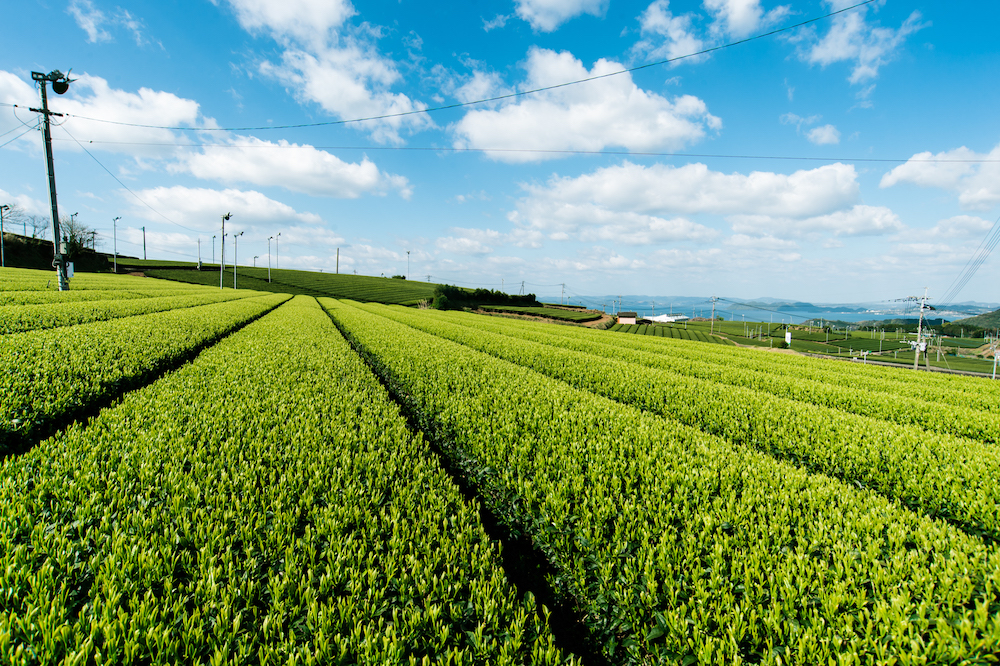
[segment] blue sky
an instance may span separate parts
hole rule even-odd
[[[140,256],[144,225],[150,258],[195,260],[198,246],[207,261],[223,212],[234,214],[226,230],[240,232],[239,263],[267,262],[268,238],[280,232],[280,266],[332,271],[339,246],[341,271],[372,275],[404,273],[431,281],[559,294],[562,282],[570,294],[668,294],[749,298],[765,295],[821,302],[876,301],[923,293],[941,299],[1000,215],[1000,133],[996,119],[1000,53],[991,43],[1000,8],[996,3],[876,2],[794,30],[680,61],[496,102],[377,120],[285,129],[270,127],[352,120],[466,102],[610,73],[736,41],[845,8],[853,2],[738,0],[624,2],[613,0],[484,0],[464,3],[360,2],[337,0],[170,0],[120,4],[104,0],[29,0],[6,7],[0,73],[0,147],[0,199],[46,215],[48,198],[38,131],[17,138],[39,100],[29,72],[71,69],[75,80],[66,96],[52,96],[51,108],[69,114],[53,132],[60,210],[99,230],[99,247],[111,250],[111,219],[119,215],[119,252]],[[956,300],[996,301],[997,262],[990,258]],[[160,129],[97,121],[186,128]]]

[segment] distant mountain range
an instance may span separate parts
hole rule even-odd
[[[771,316],[780,316],[798,321],[826,315],[849,315],[851,320],[917,317],[920,312],[915,302],[837,303],[815,303],[764,296],[751,299],[719,297],[715,304],[716,316],[730,317],[738,315],[748,317],[753,313],[765,319]],[[710,316],[712,311],[712,297],[627,295],[606,295],[602,296],[573,296],[565,299],[566,303],[582,305],[609,312],[620,311],[637,311],[640,315],[653,314],[682,313],[691,316]],[[967,301],[951,304],[946,308],[935,309],[932,316],[953,320],[990,313],[1000,309],[1000,303]],[[551,303],[560,303],[559,296],[540,296],[541,301]]]

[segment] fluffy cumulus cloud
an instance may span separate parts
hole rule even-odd
[[[935,154],[928,151],[914,155],[904,164],[894,168],[881,179],[880,186],[885,188],[904,183],[947,190],[957,194],[960,205],[966,210],[988,210],[1000,202],[1000,143],[988,153],[981,154],[964,147]]]
[[[881,236],[899,232],[905,228],[899,218],[892,210],[885,207],[864,205],[859,204],[827,214],[798,218],[769,215],[734,215],[729,218],[733,231],[740,234],[771,235],[778,237],[798,237],[816,234],[831,234],[835,236]]]
[[[13,73],[0,70],[0,102],[21,107],[12,111],[6,109],[0,115],[0,134],[4,135],[0,140],[0,144],[7,144],[6,149],[18,149],[29,142],[36,141],[38,133],[31,131],[20,122],[18,118],[32,126],[36,119],[34,114],[27,111],[28,107],[39,104],[38,95],[32,84]],[[20,141],[16,140],[19,135],[22,137]]]
[[[892,60],[909,36],[928,25],[921,22],[922,16],[919,11],[914,10],[898,29],[881,27],[868,21],[869,6],[834,16],[829,30],[824,36],[810,35],[807,39],[807,45],[801,52],[801,58],[807,62],[824,66],[839,62],[853,62],[849,81],[856,84],[865,83],[877,77],[880,68]],[[827,0],[827,5],[835,11],[856,3],[852,0]]]
[[[705,45],[692,31],[692,15],[688,14],[676,16],[669,11],[669,0],[657,0],[646,8],[639,18],[643,39],[636,43],[632,50],[638,54],[643,54],[650,59],[671,59],[693,54],[703,49]],[[706,56],[685,58],[684,62],[695,62],[705,60]]]
[[[53,128],[54,149],[80,150],[71,137],[83,142],[94,141],[92,148],[141,156],[165,155],[174,149],[170,147],[144,144],[173,144],[178,136],[170,130],[122,125],[113,123],[133,123],[162,126],[183,126],[202,128],[215,126],[214,121],[200,115],[198,102],[166,92],[143,88],[133,92],[112,88],[105,79],[85,74],[74,75],[75,79],[66,95],[49,95],[50,109],[67,115],[62,128]],[[38,104],[38,94],[30,83],[11,73],[0,71],[0,100],[21,105]],[[31,133],[25,139],[37,141],[36,133]],[[93,118],[112,122],[99,122],[87,118]]]
[[[522,201],[509,219],[516,224],[544,233],[549,239],[558,241],[575,240],[586,242],[615,242],[630,245],[642,245],[689,241],[707,241],[715,237],[716,233],[711,229],[681,217],[668,219],[663,217],[604,207],[591,202],[570,203],[535,195]]]
[[[726,174],[710,170],[706,165],[698,163],[677,167],[661,164],[645,166],[625,162],[621,165],[604,168],[576,178],[553,178],[543,186],[526,186],[530,199],[542,199],[573,205],[590,203],[608,210],[628,211],[648,215],[683,214],[756,214],[779,217],[803,218],[835,212],[855,203],[859,192],[857,174],[853,166],[838,163],[787,174],[760,172]]]
[[[721,215],[728,221],[735,235],[726,240],[727,246],[745,251],[769,251],[791,261],[798,248],[791,239],[823,235],[839,237],[889,235],[905,228],[896,214],[886,207],[858,204],[859,186],[855,167],[840,163],[787,174],[760,172],[727,174],[710,170],[703,164],[643,166],[627,162],[578,177],[552,177],[547,183],[523,185],[526,193],[508,217],[517,228],[533,231],[548,239],[632,245],[659,245],[683,242],[706,243],[718,240],[719,232],[688,216]]]
[[[266,60],[260,64],[260,72],[285,84],[301,102],[315,103],[337,118],[352,119],[413,112],[425,106],[400,93],[394,93],[389,89],[402,78],[393,60],[380,53],[377,47],[378,30],[366,25],[354,27],[347,21],[357,13],[347,0],[283,0],[279,3],[268,0],[227,0],[243,28],[252,33],[267,33],[281,45],[282,52],[276,61]],[[400,143],[402,129],[415,130],[432,126],[432,122],[423,113],[365,122],[356,124],[381,142]]]
[[[958,240],[979,239],[992,228],[993,224],[987,220],[976,216],[958,215],[940,221],[925,234],[929,237],[950,240]]]
[[[779,6],[765,13],[759,0],[704,0],[704,6],[714,17],[712,32],[716,34],[724,34],[736,38],[744,38],[764,28],[772,26],[790,13],[790,6]]]
[[[235,232],[254,228],[259,225],[281,228],[284,237],[284,228],[304,225],[320,225],[323,219],[312,213],[301,213],[286,204],[269,198],[254,190],[192,188],[181,186],[152,188],[139,191],[138,196],[148,207],[136,203],[131,215],[162,224],[165,218],[178,224],[204,232],[212,233],[219,228],[221,214],[229,212],[234,215],[227,227]]]
[[[182,153],[177,163],[169,167],[172,171],[189,173],[198,178],[214,180],[228,184],[237,183],[250,183],[260,186],[275,186],[312,195],[342,198],[356,198],[367,193],[385,193],[390,190],[395,190],[406,199],[412,192],[406,177],[381,172],[367,157],[356,163],[345,162],[334,155],[309,145],[292,144],[286,141],[270,142],[251,137],[234,136],[229,141],[194,152]]]
[[[544,32],[551,32],[567,21],[577,16],[584,14],[599,16],[605,12],[607,5],[607,0],[516,0],[516,15],[526,21],[537,31]]]
[[[454,145],[460,148],[499,149],[486,152],[495,159],[512,162],[536,161],[558,156],[539,153],[502,151],[528,148],[543,150],[599,150],[611,146],[620,146],[632,150],[676,149],[701,139],[710,131],[719,129],[722,121],[709,113],[706,104],[696,97],[685,95],[672,100],[640,89],[627,73],[532,95],[499,108],[471,111],[453,127],[456,137]],[[526,67],[529,73],[523,88],[537,88],[622,70],[622,64],[601,59],[589,71],[569,53],[534,48],[530,51]]]

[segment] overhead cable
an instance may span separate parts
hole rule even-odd
[[[1000,218],[998,218],[990,229],[986,236],[955,279],[949,287],[941,303],[948,306],[968,283],[986,260],[1000,241]]]
[[[180,228],[200,234],[202,231],[182,225],[169,218],[154,208],[139,196],[126,185],[98,159],[64,127],[60,128],[75,141],[84,152],[93,159],[96,163],[137,200],[152,211],[170,223]]]
[[[76,115],[71,117],[114,125],[123,126],[182,131],[216,132],[221,131],[256,131],[341,125],[389,119],[466,107],[516,98],[612,77],[697,57],[769,37],[827,19],[832,17],[873,3],[880,0],[864,0],[853,5],[813,18],[742,39],[711,47],[687,54],[659,60],[633,67],[556,84],[475,100],[406,111],[344,120],[336,120],[307,123],[230,128],[184,127],[123,122]]]

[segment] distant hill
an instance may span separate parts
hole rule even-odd
[[[1000,327],[1000,309],[992,312],[951,322],[953,326],[962,326],[970,328],[974,328],[991,329]]]
[[[271,281],[268,283],[268,269],[239,266],[236,277],[237,286],[248,289],[362,301],[407,305],[416,305],[423,301],[432,301],[438,284],[401,279],[282,269],[271,269]],[[135,265],[119,257],[119,270],[125,265],[150,277],[200,284],[219,285],[219,267],[206,265],[200,271],[190,267],[182,268],[162,265],[153,267]],[[223,281],[225,287],[232,288],[234,275],[231,267],[224,272]]]

